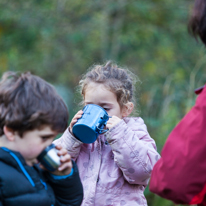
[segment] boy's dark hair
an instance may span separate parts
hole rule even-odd
[[[206,0],[196,0],[195,3],[193,10],[192,16],[191,16],[188,27],[191,34],[196,37],[199,36],[203,43],[206,45]]]
[[[21,137],[25,131],[27,131],[39,128],[43,125],[47,125],[51,126],[51,129],[55,131],[60,133],[64,131],[67,127],[68,121],[68,111],[66,106],[62,98],[58,95],[53,86],[48,83],[44,80],[37,76],[33,75],[28,72],[20,74],[13,72],[7,72],[2,76],[2,80],[0,82],[0,136],[4,134],[3,127],[6,126],[18,132]]]

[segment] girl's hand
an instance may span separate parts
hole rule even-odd
[[[116,116],[111,116],[113,117],[108,119],[110,120],[107,121],[106,127],[107,129],[111,129],[113,127],[122,120],[120,118]]]
[[[71,159],[71,156],[70,156],[65,148],[61,148],[63,147],[59,145],[55,147],[55,148],[59,150],[57,154],[62,158],[60,160],[61,164],[56,171],[50,173],[52,173],[52,174],[61,176],[70,174],[72,167],[73,167]]]
[[[72,134],[72,129],[74,125],[77,121],[78,119],[82,117],[83,111],[81,110],[79,111],[78,111],[71,121],[70,125],[69,126],[69,130]]]

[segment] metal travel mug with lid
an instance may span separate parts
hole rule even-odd
[[[40,154],[37,158],[42,165],[47,169],[50,171],[55,171],[61,164],[60,160],[60,156],[58,156],[57,152],[59,151],[56,149],[54,144],[50,144],[52,145],[47,146]]]

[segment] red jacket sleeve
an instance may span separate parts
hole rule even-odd
[[[156,163],[153,169],[152,173],[149,187],[151,192],[155,193],[164,198],[170,199],[176,203],[183,204],[198,204],[204,202],[204,197],[206,193],[206,86],[198,97],[195,105],[190,111],[180,122],[173,130],[169,136],[163,148],[160,160]]]

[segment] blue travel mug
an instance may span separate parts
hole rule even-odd
[[[92,143],[97,139],[98,135],[103,133],[107,131],[108,129],[105,130],[104,128],[106,124],[110,117],[106,111],[101,107],[97,105],[93,104],[87,104],[83,109],[83,114],[81,118],[75,123],[73,127],[72,132],[76,138],[80,140],[81,142],[89,144],[90,143]]]

